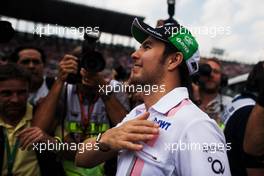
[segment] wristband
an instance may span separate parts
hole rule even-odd
[[[52,138],[56,141],[56,142],[60,144],[61,142],[62,144],[62,141],[60,137],[56,136]],[[57,149],[56,146],[54,150],[51,151],[54,153],[58,155],[59,157],[60,149]],[[56,145],[56,144],[55,143],[55,145]]]
[[[62,143],[62,141],[60,137],[56,136],[54,138],[58,143]]]
[[[98,144],[99,150],[103,152],[107,152],[110,151],[110,147],[107,145],[101,142],[100,143],[101,136],[102,138],[102,133],[99,133],[96,139],[96,143]]]

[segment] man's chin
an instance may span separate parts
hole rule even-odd
[[[9,111],[7,115],[7,117],[11,117],[9,118],[15,120],[21,119],[24,115],[26,113],[24,113],[20,111]]]
[[[89,85],[79,84],[79,90],[84,93],[86,94],[87,93],[96,93],[98,89],[98,87]]]
[[[211,94],[217,93],[218,91],[218,89],[214,88],[207,88],[205,89],[206,93]]]
[[[31,78],[33,83],[38,83],[43,81],[43,77],[38,75],[34,75],[32,72],[32,77]]]
[[[142,85],[142,81],[137,79],[131,79],[129,83],[131,85]]]
[[[142,78],[140,76],[132,75],[130,78],[130,83],[133,84],[141,84],[142,82]]]

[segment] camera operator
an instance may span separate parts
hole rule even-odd
[[[222,66],[219,60],[215,58],[211,58],[204,61],[206,62],[200,66],[199,78],[198,83],[199,91],[199,95],[198,99],[196,96],[196,101],[200,108],[205,112],[221,126],[222,123],[220,118],[227,104],[231,103],[232,98],[221,94],[221,90],[225,85],[227,81],[227,80],[224,79],[224,75],[222,73]]]

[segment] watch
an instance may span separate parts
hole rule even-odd
[[[100,142],[101,136],[102,138],[102,133],[99,133],[96,139],[96,143],[99,148],[99,150],[103,152],[107,152],[111,150],[111,149],[107,144]]]
[[[111,92],[100,94],[101,98],[105,101],[109,100],[111,96],[112,96],[114,92],[112,90]]]

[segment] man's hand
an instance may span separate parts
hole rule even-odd
[[[56,142],[55,139],[50,136],[44,132],[44,131],[37,127],[31,127],[23,130],[18,134],[18,137],[20,141],[20,146],[22,150],[24,150],[28,148],[34,143],[43,142],[47,142],[48,140],[54,142]]]
[[[65,82],[67,78],[70,73],[77,74],[78,68],[78,58],[72,55],[65,55],[61,61],[60,60],[59,66],[59,70],[58,79],[64,82]]]
[[[141,115],[137,118],[133,120],[125,122],[125,123],[118,127],[113,128],[108,130],[103,134],[101,139],[100,142],[105,144],[109,146],[111,149],[116,150],[124,149],[133,150],[137,151],[142,149],[143,145],[137,143],[141,141],[145,142],[154,138],[158,135],[159,131],[158,129],[159,125],[151,121],[145,119],[147,119],[150,113],[146,112],[145,113]]]

